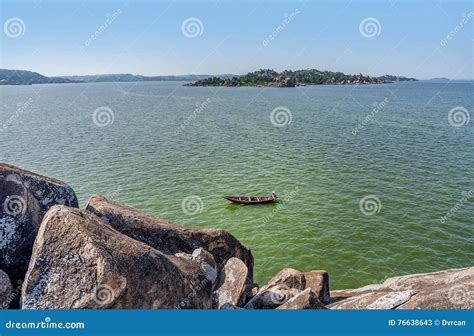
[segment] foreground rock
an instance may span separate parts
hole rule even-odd
[[[226,263],[222,271],[220,276],[222,284],[214,294],[214,307],[219,308],[227,304],[238,306],[241,301],[241,298],[245,291],[248,272],[246,265],[238,258],[231,258]]]
[[[401,305],[409,300],[417,292],[410,290],[405,291],[390,291],[372,292],[354,296],[347,299],[330,307],[333,309],[393,309]]]
[[[276,308],[278,309],[323,309],[325,308],[318,298],[318,295],[310,288],[306,289],[290,299],[282,305]]]
[[[243,308],[240,308],[230,303],[226,303],[219,308],[219,309],[224,310],[240,310]]]
[[[258,293],[243,307],[246,309],[274,309],[282,305],[292,298],[300,293],[299,289],[293,288],[289,288],[288,286],[284,285],[277,284],[270,287],[266,286],[260,289]]]
[[[314,271],[304,272],[304,276],[305,280],[306,288],[310,288],[317,294],[318,298],[322,303],[326,304],[330,302],[329,285],[329,276],[327,271],[321,270],[312,270]]]
[[[215,261],[212,255],[207,251],[201,248],[194,250],[191,256],[192,260],[198,263],[206,274],[207,277],[211,283],[213,288],[216,284],[217,278],[217,266]]]
[[[289,268],[285,268],[275,275],[269,282],[265,287],[271,287],[278,284],[286,286],[290,288],[295,288],[299,290],[304,290],[306,287],[306,280],[304,274],[294,269]]]
[[[146,214],[138,210],[107,199],[98,195],[94,195],[89,200],[86,208],[118,231],[132,238],[145,243],[166,254],[186,253],[191,254],[195,249],[202,248],[211,253],[221,269],[229,258],[235,257],[241,260],[246,264],[249,275],[249,282],[252,278],[253,272],[253,258],[250,250],[241,244],[238,240],[225,230],[219,229],[188,229],[152,216]]]
[[[47,213],[42,223],[35,242],[31,260],[22,290],[22,308],[33,309],[106,308],[211,308],[211,284],[198,263],[181,258],[164,254],[147,245],[132,239],[118,232],[87,211],[63,206],[54,206]]]
[[[52,205],[59,204],[78,207],[77,199],[73,189],[63,182],[55,179],[39,175],[16,167],[0,163],[0,268],[7,272],[13,281],[22,280],[26,271],[31,254],[31,250],[40,224],[44,215]]]
[[[285,303],[305,289],[306,285],[306,281],[303,273],[290,268],[285,268],[278,273],[263,287],[257,293],[245,306],[246,309],[273,309]]]
[[[400,276],[387,279],[384,283],[366,286],[361,288],[350,290],[343,290],[331,291],[331,300],[335,302],[327,306],[335,309],[339,308],[346,309],[377,309],[377,308],[388,309],[474,309],[474,267],[469,268],[451,269],[438,272]]]
[[[13,299],[13,291],[14,293],[13,287],[10,280],[8,276],[4,271],[0,270],[0,309],[4,309],[9,308],[10,304]]]

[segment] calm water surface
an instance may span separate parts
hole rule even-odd
[[[424,82],[366,86],[311,86],[292,89],[257,88],[203,88],[183,87],[181,82],[151,82],[147,83],[109,83],[0,87],[0,160],[67,181],[73,186],[83,207],[91,194],[100,193],[153,214],[190,227],[219,227],[227,229],[251,249],[254,255],[256,280],[262,284],[282,268],[291,267],[302,270],[324,269],[329,271],[332,288],[354,287],[383,280],[387,276],[433,271],[453,267],[472,266],[474,233],[474,120],[462,127],[453,127],[448,121],[448,112],[457,105],[473,112],[473,83],[436,83]],[[239,206],[230,204],[221,197],[227,194],[269,194],[273,189],[280,195],[281,203],[261,206]],[[277,128],[270,120],[271,111],[280,105],[291,110],[291,123]],[[99,128],[93,119],[93,113],[99,106],[113,110],[113,123]],[[203,202],[197,213],[189,214],[182,210],[182,200],[190,196]],[[364,214],[360,209],[360,200],[367,196],[379,203]],[[356,126],[365,120],[365,127]]]

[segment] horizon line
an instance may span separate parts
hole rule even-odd
[[[33,70],[21,69],[14,69],[0,68],[0,70],[27,71],[37,73],[46,77],[56,77],[63,78],[61,77],[88,76],[118,75],[128,75],[148,77],[159,77],[182,76],[215,76],[228,75],[241,76],[252,72],[249,72],[238,74],[230,72],[226,73],[226,72],[212,74],[210,73],[196,73],[174,74],[169,74],[147,75],[129,72],[106,73],[84,74],[55,75],[47,75],[43,73]],[[447,77],[441,76],[435,76],[428,78],[420,78],[412,77],[418,80],[422,80],[445,79],[451,81],[474,81],[474,78],[457,78],[455,79]],[[278,72],[287,71],[312,70],[326,71],[333,72],[340,72],[349,75],[355,75],[362,74],[361,72],[357,73],[345,73],[341,71],[323,70],[315,68],[303,68],[295,70],[286,69],[281,71],[279,71],[269,68],[265,68],[271,70]],[[385,73],[384,75],[368,75],[364,74],[362,75],[373,77],[378,77],[386,75],[389,75],[401,77],[409,77],[411,76],[405,75],[393,75],[389,73]],[[260,69],[252,71],[253,72],[264,69],[264,68],[260,68]]]

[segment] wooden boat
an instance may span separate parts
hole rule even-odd
[[[224,198],[232,202],[240,204],[262,204],[274,202],[278,197],[275,192],[271,192],[273,193],[269,196],[225,196]]]

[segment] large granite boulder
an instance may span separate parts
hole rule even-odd
[[[61,181],[40,175],[6,164],[0,163],[0,266],[11,278],[13,282],[23,280],[29,261],[33,244],[40,224],[44,215],[52,205],[59,204],[78,207],[78,202],[75,194],[71,187]]]
[[[237,306],[230,303],[226,303],[219,308],[219,309],[224,310],[240,310],[244,308],[237,307]]]
[[[143,243],[130,238],[120,233],[87,211],[63,206],[53,206],[46,214],[38,232],[28,270],[22,290],[22,308],[31,309],[107,308],[211,308],[211,283],[197,262],[170,255],[166,255]]]
[[[246,287],[246,283],[248,275],[248,271],[244,262],[237,258],[233,257],[226,262],[225,266],[221,272],[220,278],[222,279],[222,285],[214,292],[214,307],[219,308],[228,303],[239,307],[243,293],[244,294]]]
[[[197,248],[199,249],[194,250],[191,256],[191,260],[192,260],[198,263],[206,274],[207,277],[211,283],[213,288],[216,284],[217,280],[217,266],[215,261],[212,255],[207,251],[201,248]]]
[[[356,289],[331,291],[331,300],[334,302],[327,306],[331,308],[356,309],[363,309],[380,308],[389,309],[393,308],[398,309],[474,309],[474,266],[469,268],[453,269],[430,273],[408,275],[389,278],[381,284],[370,285]]]
[[[4,309],[9,308],[10,305],[13,300],[14,291],[10,280],[8,276],[4,271],[0,270],[0,309]]]
[[[89,200],[86,209],[92,212],[105,222],[110,224],[116,230],[132,238],[145,243],[166,254],[186,253],[191,254],[195,249],[202,248],[211,253],[218,265],[219,271],[225,265],[226,261],[233,257],[240,259],[247,265],[249,281],[250,283],[253,275],[253,257],[249,249],[242,245],[236,238],[226,231],[221,229],[194,229],[186,228],[146,214],[137,209],[107,199],[99,195],[94,195]]]
[[[276,308],[277,309],[325,309],[324,305],[321,302],[318,298],[318,295],[310,288],[306,288],[306,289],[290,299],[285,303]]]
[[[408,301],[417,292],[410,290],[404,291],[390,291],[370,292],[363,294],[357,295],[344,300],[336,304],[329,306],[333,309],[394,309]]]
[[[299,290],[304,290],[306,287],[306,281],[305,276],[303,273],[291,268],[285,268],[276,274],[268,283],[265,287],[271,287],[278,284],[283,284],[290,288],[295,288]]]
[[[247,302],[244,308],[249,309],[273,309],[285,303],[305,289],[306,285],[305,277],[303,273],[290,268],[285,268],[275,275],[264,287],[260,288],[256,295]]]
[[[247,283],[245,287],[244,292],[241,297],[240,304],[241,306],[245,306],[245,304],[249,302],[254,296],[256,296],[259,291],[259,287],[258,284],[254,283]]]
[[[311,288],[317,295],[319,300],[325,304],[330,302],[329,287],[329,276],[327,272],[323,270],[312,270],[314,271],[304,272],[304,279],[305,277],[306,288]]]
[[[292,76],[282,75],[277,76],[279,77],[274,78],[274,79],[271,86],[284,87],[294,87],[297,85],[297,81],[296,77]]]
[[[274,309],[286,303],[286,302],[300,293],[298,289],[294,288],[290,288],[283,284],[277,284],[269,287],[267,286],[262,287],[259,291],[244,307],[246,309]]]

